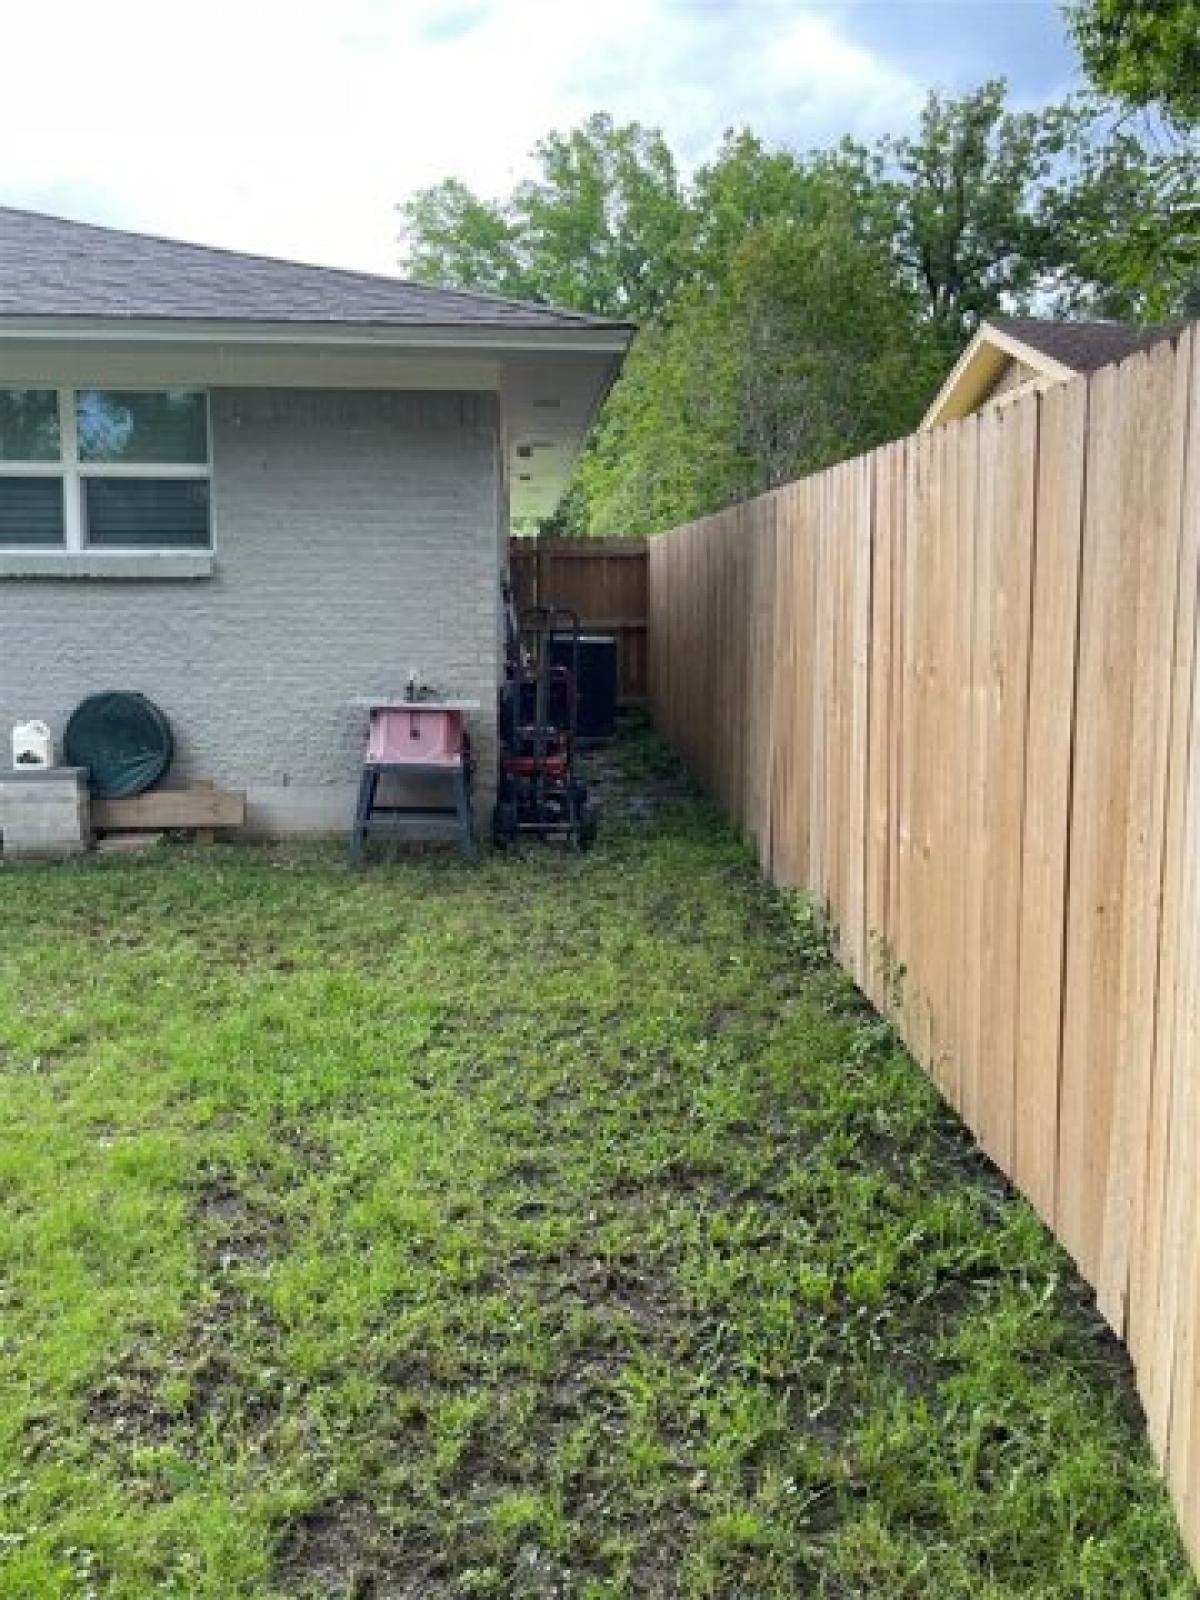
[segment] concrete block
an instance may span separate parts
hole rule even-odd
[[[64,856],[82,853],[91,843],[90,798],[85,768],[50,768],[46,769],[20,769],[0,775],[0,853],[9,858],[28,856]]]

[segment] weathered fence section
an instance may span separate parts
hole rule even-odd
[[[650,698],[656,722],[707,788],[752,839],[772,879],[809,890],[829,906],[846,967],[898,1028],[992,1158],[1015,1180],[1072,1253],[1133,1358],[1149,1421],[1193,1554],[1200,1555],[1200,699],[1197,689],[1197,587],[1200,556],[1200,336],[1196,328],[1113,369],[899,442],[649,542]]]
[[[585,630],[614,635],[617,642],[619,700],[626,704],[644,704],[647,692],[647,543],[641,538],[533,539],[511,538],[509,548],[511,582],[518,607],[553,602],[578,611]]]

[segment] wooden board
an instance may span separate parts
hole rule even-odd
[[[978,420],[971,417],[955,424],[949,433],[954,442],[951,468],[955,477],[953,533],[954,550],[948,607],[953,610],[953,642],[946,696],[946,718],[952,724],[951,751],[945,776],[950,792],[945,839],[947,886],[945,913],[949,923],[946,1011],[941,1030],[950,1059],[943,1070],[952,1105],[961,1105],[967,1019],[966,993],[963,978],[963,953],[966,948],[968,904],[967,879],[963,866],[970,852],[971,756],[973,732],[972,670],[975,591],[975,527],[977,514]]]
[[[897,970],[904,972],[897,996],[896,1020],[905,1038],[912,1042],[918,1037],[915,1024],[919,1009],[921,926],[919,914],[920,798],[919,732],[921,704],[918,640],[920,613],[921,498],[923,465],[926,448],[919,437],[909,441],[904,460],[904,479],[897,509],[903,531],[901,545],[897,552],[898,598],[901,624],[896,630],[899,684],[894,697],[898,705],[896,823],[895,848],[896,870],[896,899],[894,957]]]
[[[832,589],[828,554],[832,540],[828,516],[828,474],[822,474],[806,484],[812,530],[813,612],[811,687],[813,709],[810,790],[808,886],[820,905],[828,906],[827,773],[831,694],[832,616]]]
[[[1075,711],[1079,587],[1088,391],[1080,381],[1053,389],[1043,398],[1038,456],[1035,577],[1030,652],[1029,723],[1026,748],[1025,815],[1020,873],[1022,890],[1015,1078],[1017,1107],[1013,1174],[1042,1217],[1053,1225],[1055,1209],[1072,734]]]
[[[1016,1114],[1015,1071],[1021,888],[1020,868],[1024,818],[1026,732],[1029,710],[1029,660],[1035,487],[1039,396],[1030,394],[1000,411],[994,594],[993,659],[989,676],[989,777],[985,906],[985,952],[983,1018],[984,1051],[981,1120],[985,1149],[1006,1172],[1012,1172]]]
[[[1187,388],[1177,380],[1185,371],[1168,344],[1133,362],[1124,387],[1132,393],[1134,413],[1125,434],[1122,461],[1123,519],[1136,527],[1138,581],[1131,697],[1127,828],[1125,850],[1113,1111],[1107,1170],[1101,1261],[1096,1282],[1098,1306],[1119,1336],[1125,1337],[1135,1232],[1140,1224],[1157,1056],[1157,1003],[1173,669],[1174,663]]]
[[[902,885],[901,834],[905,785],[906,670],[908,545],[907,510],[908,443],[902,441],[893,448],[888,475],[890,482],[889,507],[892,593],[890,649],[891,661],[888,800],[889,810],[887,945],[883,955],[889,1014],[898,1025],[902,1022],[907,960],[906,929],[902,921],[901,892]]]
[[[845,941],[848,969],[861,988],[869,983],[869,951],[866,906],[869,812],[870,689],[871,677],[873,476],[869,459],[860,458],[847,464],[848,524],[846,530],[848,562],[847,593],[848,617],[847,800],[845,815]]]
[[[807,808],[808,734],[803,717],[808,701],[801,691],[808,669],[802,655],[802,619],[807,609],[800,588],[806,554],[798,522],[796,486],[788,486],[778,492],[776,507],[776,540],[773,632],[774,639],[770,787],[771,846],[769,872],[774,882],[790,887],[804,885],[807,838]]]
[[[864,988],[878,1009],[887,1010],[891,977],[889,909],[891,756],[892,682],[893,556],[892,475],[896,454],[884,450],[867,460],[872,473],[871,508],[867,531],[871,572],[868,641],[868,708],[864,931],[867,963]]]
[[[777,675],[775,668],[774,594],[777,587],[777,495],[762,496],[748,508],[747,549],[748,560],[746,609],[750,630],[745,641],[746,703],[743,723],[745,828],[757,845],[759,864],[767,871],[771,856],[771,793],[773,725]]]
[[[988,939],[985,890],[989,820],[989,731],[991,724],[989,679],[994,621],[993,582],[996,537],[997,449],[995,412],[982,415],[977,425],[976,498],[971,607],[971,638],[968,660],[970,743],[966,753],[966,809],[965,851],[962,863],[964,906],[962,1041],[959,1108],[967,1125],[979,1132],[985,1095],[984,1056],[986,1044],[983,1008],[987,981]]]
[[[957,719],[955,715],[959,611],[956,589],[958,558],[958,484],[957,435],[952,427],[933,432],[929,510],[927,695],[936,713],[929,718],[926,847],[928,949],[925,953],[928,1021],[926,1043],[928,1070],[951,1103],[958,1103],[957,1059],[952,1037],[954,1015],[950,997],[957,988],[962,941],[958,920],[957,869],[961,804],[955,779]]]
[[[1130,625],[1130,608],[1138,592],[1137,531],[1123,522],[1121,481],[1127,398],[1117,370],[1109,368],[1090,379],[1085,508],[1080,585],[1079,689],[1074,740],[1056,1216],[1059,1235],[1086,1275],[1094,1280],[1100,1264],[1117,1049],[1117,996],[1120,992],[1120,929],[1128,806],[1128,772],[1135,631]]]
[[[245,825],[246,797],[244,791],[221,790],[201,784],[187,789],[160,789],[125,798],[95,798],[92,804],[93,826],[100,831],[146,831],[172,829],[236,828]]]
[[[1194,642],[1190,739],[1187,760],[1185,832],[1180,857],[1182,872],[1178,904],[1177,959],[1174,968],[1173,1024],[1174,1080],[1183,1093],[1172,1104],[1180,1115],[1172,1124],[1169,1227],[1164,1240],[1162,1283],[1173,1287],[1170,1300],[1159,1299],[1159,1322],[1170,1320],[1171,1331],[1162,1348],[1171,1350],[1170,1375],[1163,1412],[1168,1428],[1161,1442],[1155,1418],[1151,1417],[1151,1439],[1165,1451],[1168,1476],[1193,1561],[1200,1564],[1200,1341],[1200,1001],[1200,637]],[[1200,429],[1194,426],[1191,433],[1189,519],[1200,517]],[[1200,402],[1200,368],[1195,368],[1191,396],[1193,420]]]
[[[1195,1288],[1200,1259],[1196,1249],[1200,1132],[1200,1031],[1196,964],[1200,959],[1200,703],[1196,688],[1200,664],[1200,609],[1197,602],[1200,565],[1200,344],[1193,330],[1182,351],[1190,375],[1189,432],[1184,458],[1163,867],[1156,1019],[1156,1060],[1145,1173],[1132,1257],[1129,1343],[1139,1372],[1151,1438],[1184,1484],[1177,1457],[1188,1452],[1196,1369]]]

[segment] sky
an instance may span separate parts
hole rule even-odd
[[[852,134],[865,139],[909,129],[929,87],[958,92],[1003,73],[1021,104],[1056,98],[1080,82],[1056,0],[209,0],[199,9],[160,0],[58,0],[55,5],[6,5],[0,37],[5,82],[0,143],[0,203],[294,259],[382,272],[401,269],[397,204],[417,189],[453,174],[483,195],[500,196],[530,170],[529,153],[539,136],[601,110],[661,128],[686,165],[705,160],[728,127],[749,125],[771,142],[803,150]]]

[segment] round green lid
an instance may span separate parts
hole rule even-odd
[[[170,727],[163,713],[146,697],[137,692],[109,691],[84,699],[70,717],[64,735],[64,752],[67,764],[89,768],[91,788],[100,796],[113,797],[133,796],[153,786],[168,769],[174,748]]]

